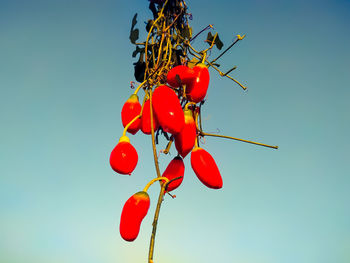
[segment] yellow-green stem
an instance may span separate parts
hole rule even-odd
[[[138,92],[143,86],[146,82],[146,80],[142,82],[136,89],[133,94],[137,95]]]
[[[143,191],[146,192],[147,192],[149,187],[155,182],[157,181],[164,180],[167,184],[169,181],[169,179],[165,177],[158,177],[153,179],[144,187]]]
[[[241,139],[229,136],[214,134],[207,133],[200,131],[200,135],[205,136],[209,136],[225,138],[239,141],[247,143],[253,144],[270,148],[277,149],[278,149],[278,146],[273,146],[265,144],[252,141]]]

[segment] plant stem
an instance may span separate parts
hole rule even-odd
[[[163,200],[165,187],[165,184],[161,184],[161,189],[159,195],[156,209],[153,222],[152,225],[153,226],[150,243],[149,253],[148,260],[149,263],[153,263],[153,256],[154,250],[155,238],[157,227],[157,226],[159,215],[161,204]]]
[[[203,133],[205,132],[200,131],[200,135],[204,136],[208,136],[219,137],[224,138],[231,139],[247,143],[249,143],[266,147],[276,149],[278,149],[278,146],[273,146],[265,144],[252,141],[241,139],[229,136],[213,134],[207,133]]]
[[[227,48],[225,48],[227,49],[223,51],[218,57],[211,61],[211,63],[215,62],[217,60],[222,56],[230,49],[239,41],[241,40],[241,39],[237,37],[235,41]]]
[[[163,200],[165,187],[165,184],[160,184],[161,186],[155,213],[152,225],[153,226],[152,231],[149,250],[148,261],[149,263],[153,263],[153,258],[155,239],[156,232],[159,215],[161,204]],[[153,121],[153,117],[152,96],[152,90],[151,87],[149,91],[150,105],[150,112],[151,124],[152,144],[153,152],[155,167],[156,167],[157,177],[159,178],[161,177],[159,167],[155,142],[154,128]]]

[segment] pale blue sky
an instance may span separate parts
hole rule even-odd
[[[223,176],[224,186],[221,190],[211,190],[201,184],[192,171],[188,156],[185,160],[185,178],[175,200],[166,197],[161,210],[155,250],[155,263],[231,262],[249,263],[350,263],[350,177],[349,160],[350,108],[349,104],[350,62],[350,1],[252,1],[188,1],[188,5],[193,16],[191,23],[195,32],[212,23],[227,47],[238,33],[248,36],[220,60],[223,68],[238,66],[233,75],[250,88],[246,93],[228,79],[222,79],[212,70],[207,102],[203,107],[204,130],[223,134],[280,146],[279,151],[218,138],[207,138],[203,147],[213,155]],[[144,22],[151,17],[147,0],[119,1],[65,1],[61,0],[39,1],[1,0],[0,5],[0,119],[1,123],[0,156],[0,262],[101,263],[146,262],[152,223],[159,185],[150,187],[151,207],[142,225],[139,237],[132,243],[123,241],[118,232],[119,219],[124,202],[155,176],[150,138],[140,133],[130,138],[139,154],[139,163],[131,177],[115,174],[109,166],[108,157],[122,132],[120,113],[123,104],[131,92],[128,84],[133,80],[133,48],[128,39],[131,19],[137,11],[141,38],[145,37]],[[172,150],[172,155],[159,157],[162,171],[175,154]],[[194,45],[201,48],[203,39],[198,38]]]

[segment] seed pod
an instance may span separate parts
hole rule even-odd
[[[205,98],[209,84],[210,78],[209,72],[205,64],[201,63],[193,67],[194,75],[195,76],[192,80],[187,83],[186,88],[186,95],[189,100],[193,102],[197,103],[201,101]]]
[[[167,191],[169,192],[179,187],[183,180],[184,172],[185,167],[182,159],[180,156],[177,156],[171,161],[162,175],[162,177],[165,177],[169,179],[169,181],[178,177],[183,177],[172,181],[169,185],[168,183]]]
[[[150,99],[146,100],[144,106],[141,119],[141,129],[144,134],[151,134],[151,124],[150,107]],[[155,114],[153,114],[153,123],[154,131],[156,131],[157,130],[159,125],[157,120],[155,116]]]
[[[129,198],[124,205],[121,215],[119,230],[122,238],[127,241],[134,241],[137,237],[139,233],[141,223],[143,219],[146,215],[150,206],[150,201],[148,193],[144,191],[141,191],[136,193]]]
[[[137,116],[140,114],[141,110],[141,105],[139,102],[138,97],[136,94],[132,94],[123,106],[121,113],[121,117],[123,126],[125,129],[125,126]],[[132,134],[136,134],[140,128],[141,121],[142,120],[138,119],[132,123],[129,127],[127,131]]]
[[[195,147],[192,151],[191,156],[191,165],[195,173],[200,181],[209,188],[218,189],[222,188],[223,184],[222,178],[218,168],[212,156],[208,152],[203,149],[199,147]]]
[[[176,76],[177,75],[178,75],[181,81],[181,84],[185,84],[192,80],[194,77],[194,70],[184,65],[178,65],[180,66],[176,66],[169,71],[167,75],[167,83],[173,87],[178,87],[181,85],[180,84]]]
[[[182,131],[174,136],[175,146],[179,154],[184,158],[193,148],[195,143],[196,133],[196,126],[195,121],[193,117],[192,111],[188,109],[185,109],[184,112],[185,119],[185,123],[184,128],[181,130]]]
[[[110,164],[113,170],[118,173],[121,174],[131,174],[135,168],[137,164],[138,160],[138,156],[137,152],[134,147],[130,144],[130,139],[126,136],[122,136],[119,141],[118,143],[112,151],[110,157]]]
[[[178,98],[174,90],[169,87],[165,85],[161,85],[154,90],[152,104],[154,112],[159,123],[159,124],[165,132],[168,132],[174,134],[179,133],[182,129],[184,125],[184,114]]]

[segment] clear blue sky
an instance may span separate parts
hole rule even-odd
[[[221,190],[208,189],[200,183],[190,167],[189,158],[185,159],[185,177],[181,188],[176,191],[177,198],[173,200],[167,196],[161,210],[155,249],[155,263],[232,262],[247,263],[350,263],[350,177],[349,160],[350,108],[349,103],[350,63],[350,1],[319,1],[257,1],[249,0],[225,1],[188,1],[194,32],[212,23],[227,47],[238,33],[248,36],[219,61],[225,69],[237,64],[234,76],[250,88],[246,94],[235,84],[211,71],[211,81],[203,114],[205,130],[266,143],[280,146],[279,151],[218,138],[207,138],[204,146],[215,158],[223,176],[224,186]],[[40,1],[1,0],[0,5],[0,121],[1,125],[0,150],[0,262],[13,263],[80,263],[146,262],[153,215],[159,188],[156,184],[150,190],[151,208],[142,225],[138,239],[132,243],[124,242],[118,232],[119,219],[124,202],[156,175],[152,162],[150,138],[140,133],[130,138],[139,154],[139,163],[131,177],[116,175],[109,166],[108,157],[122,132],[120,116],[121,107],[131,92],[128,84],[133,80],[133,47],[128,40],[131,18],[138,11],[138,25],[144,38],[144,21],[151,17],[147,0],[119,1],[70,1],[62,0]],[[160,156],[162,171],[175,154],[172,150],[172,156]],[[202,39],[197,39],[194,46],[202,46]]]

